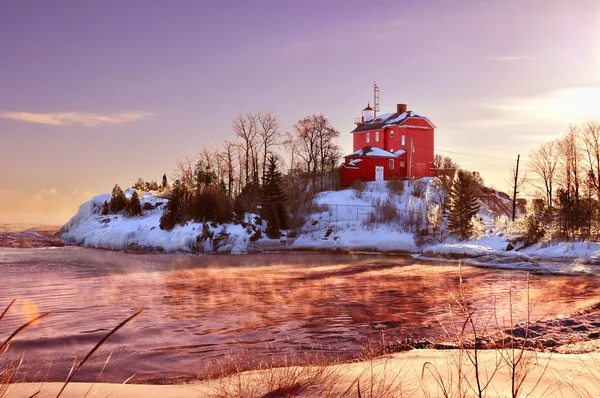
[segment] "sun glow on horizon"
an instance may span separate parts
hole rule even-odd
[[[600,86],[593,86],[589,87],[580,87],[566,88],[555,91],[539,96],[527,98],[509,99],[496,104],[490,105],[489,107],[503,112],[511,116],[510,119],[515,119],[537,123],[540,121],[565,124],[577,124],[587,120],[600,118],[600,111],[597,105],[600,101]]]

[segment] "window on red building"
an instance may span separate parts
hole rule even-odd
[[[390,159],[389,162],[389,168],[390,170],[394,170],[394,159]]]
[[[366,143],[370,143],[370,134],[368,131],[366,134]]]

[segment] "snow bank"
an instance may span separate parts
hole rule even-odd
[[[59,236],[85,221],[87,219],[96,214],[99,214],[102,204],[106,201],[110,201],[110,194],[103,194],[95,197],[81,205],[75,215],[58,231],[57,235]]]
[[[268,244],[270,240],[265,238],[251,243],[250,237],[254,233],[253,229],[234,224],[208,225],[208,231],[203,230],[203,224],[190,222],[184,225],[179,225],[169,231],[161,230],[159,226],[161,216],[167,200],[148,193],[139,196],[143,210],[148,203],[150,209],[144,209],[141,217],[128,217],[120,214],[116,215],[101,215],[101,206],[105,201],[110,199],[110,195],[100,195],[80,206],[79,211],[61,229],[58,234],[64,242],[89,247],[116,250],[158,250],[168,252],[224,252],[236,254],[247,253],[250,245],[254,244],[258,250],[261,246],[261,242]],[[250,214],[246,216],[247,225],[252,225],[257,216]],[[125,195],[130,196],[133,191],[127,190]]]
[[[294,249],[319,249],[373,251],[417,253],[421,251],[415,243],[413,235],[409,233],[397,231],[388,226],[382,225],[367,229],[357,222],[357,223],[338,224],[311,232],[303,234],[290,246]]]
[[[590,262],[600,262],[600,244],[592,242],[544,242],[524,249],[521,251],[532,257],[537,258],[564,259],[575,259],[586,260]]]
[[[422,253],[426,256],[437,257],[462,258],[469,257],[473,258],[480,257],[503,257],[512,258],[519,261],[532,261],[530,257],[522,253],[514,251],[507,251],[497,250],[487,246],[476,245],[472,244],[441,244],[429,247],[424,249]]]

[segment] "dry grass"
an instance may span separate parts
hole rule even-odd
[[[315,397],[328,397],[337,387],[340,377],[335,366],[331,366],[311,364],[306,366],[286,365],[281,367],[261,366],[256,370],[240,372],[216,379],[210,382],[213,397],[217,398],[284,397],[292,396]]]
[[[515,333],[515,322],[513,318],[514,305],[511,281],[508,289],[509,312],[508,327],[505,320],[499,320],[495,310],[492,317],[482,319],[470,304],[465,288],[461,271],[459,266],[459,294],[451,296],[458,309],[456,313],[449,307],[451,321],[449,327],[442,325],[447,335],[454,340],[458,349],[448,358],[452,365],[443,373],[433,363],[424,363],[420,377],[422,381],[428,376],[434,380],[438,390],[444,397],[486,397],[493,388],[493,382],[498,373],[503,372],[508,373],[510,384],[510,397],[531,396],[535,390],[536,396],[544,396],[548,391],[539,391],[538,387],[545,376],[550,362],[550,357],[541,364],[541,371],[532,377],[534,369],[539,370],[540,366],[536,352],[527,349],[531,342],[529,334],[530,316],[532,309],[532,303],[529,294],[529,274],[527,278],[527,305],[524,338],[517,339]],[[483,341],[490,341],[499,335],[506,335],[500,339],[495,351],[495,358],[482,364],[480,356]],[[524,383],[531,376],[533,385],[529,391],[524,391]]]

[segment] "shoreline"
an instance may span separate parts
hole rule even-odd
[[[368,392],[374,392],[373,396],[388,397],[396,396],[419,397],[429,394],[437,395],[442,392],[436,377],[448,378],[445,383],[454,383],[454,388],[458,388],[458,370],[463,373],[463,388],[470,392],[467,382],[474,386],[475,371],[467,356],[473,350],[414,350],[404,353],[396,353],[358,362],[325,365],[295,366],[242,372],[215,379],[172,385],[89,383],[70,383],[64,391],[63,397],[83,397],[88,391],[96,397],[120,397],[143,396],[148,398],[171,396],[183,397],[264,396],[283,396],[287,392],[299,397],[332,396],[357,397],[358,384],[366,397]],[[523,357],[523,393],[533,392],[532,396],[561,397],[570,392],[595,396],[600,395],[600,353],[584,354],[565,354],[525,351]],[[485,383],[492,374],[488,392],[495,396],[509,396],[511,391],[511,373],[506,361],[510,360],[510,351],[496,350],[478,350],[480,371],[480,376]],[[56,396],[63,383],[11,383],[7,397],[31,396],[39,391],[38,397]]]

